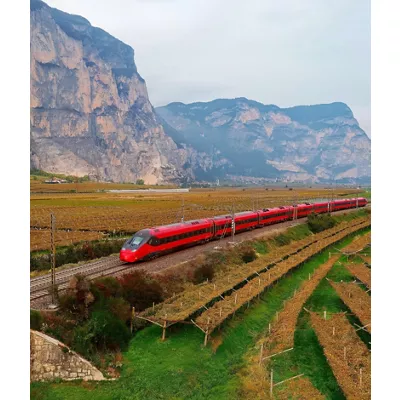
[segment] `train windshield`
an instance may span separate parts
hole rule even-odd
[[[135,237],[135,236],[131,239],[130,243],[131,245],[138,246],[142,243],[144,239],[141,237]]]
[[[149,241],[150,237],[150,234],[148,230],[144,230],[137,232],[134,236],[125,243],[124,247],[126,247],[132,249],[136,249],[143,245],[144,244]]]

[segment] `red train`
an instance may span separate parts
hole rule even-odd
[[[231,215],[226,215],[190,221],[145,229],[138,231],[133,237],[126,241],[120,252],[120,261],[133,262],[141,260],[148,260],[171,251],[197,244],[202,244],[211,240],[217,239],[231,234],[234,226],[235,234],[244,231],[307,216],[311,213],[324,213],[365,206],[368,201],[364,198],[336,200],[331,202],[309,203],[258,210],[236,213],[233,222]]]

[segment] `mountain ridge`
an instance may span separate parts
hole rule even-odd
[[[360,127],[349,106],[342,102],[281,108],[273,104],[266,105],[254,100],[249,100],[243,96],[231,99],[217,99],[207,102],[196,102],[190,103],[174,102],[162,107],[156,107],[156,112],[180,134],[180,142],[199,150],[205,151],[214,145],[218,153],[226,157],[229,165],[241,163],[245,173],[241,174],[238,168],[223,172],[230,175],[252,176],[279,180],[316,182],[341,181],[345,182],[370,181],[370,139]],[[347,160],[343,158],[343,152],[349,156]],[[340,158],[339,162],[334,162],[335,157]],[[308,150],[309,154],[305,154],[304,148]]]

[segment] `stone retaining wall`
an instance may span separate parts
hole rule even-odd
[[[30,330],[30,340],[31,348],[30,353],[31,381],[37,381],[52,380],[58,378],[65,380],[83,379],[84,380],[105,380],[103,374],[89,362],[70,349],[62,343],[57,340],[38,331]]]

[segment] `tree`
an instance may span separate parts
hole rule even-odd
[[[137,179],[136,182],[137,185],[144,185],[144,180],[142,179]]]

